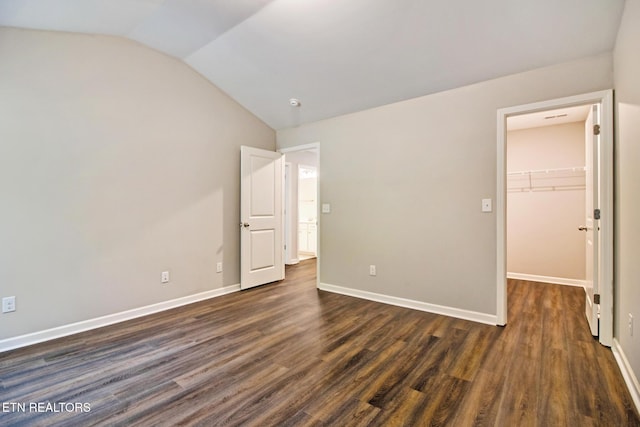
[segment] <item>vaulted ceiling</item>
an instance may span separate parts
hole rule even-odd
[[[625,0],[246,0],[0,0],[0,25],[36,29],[122,36],[181,59],[275,129],[284,128],[453,88],[514,73],[610,51],[614,44]],[[289,98],[300,98],[301,107],[290,107]]]

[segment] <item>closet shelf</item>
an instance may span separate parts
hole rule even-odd
[[[577,167],[516,171],[507,173],[507,192],[553,191],[562,190],[578,190],[585,189],[585,183],[586,167],[582,166]]]
[[[587,170],[585,166],[576,166],[578,167],[560,168],[544,169],[507,172],[507,177],[514,176],[518,176],[536,174],[554,174],[572,172],[583,173]]]

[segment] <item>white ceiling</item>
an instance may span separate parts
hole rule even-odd
[[[610,51],[614,44],[624,0],[228,0],[0,0],[0,25],[38,29],[115,35],[129,38],[183,60],[276,130],[461,86],[514,73]],[[290,107],[288,100],[293,97],[300,99],[302,107]]]
[[[578,106],[544,111],[516,116],[508,117],[507,122],[507,130],[517,130],[542,127],[577,122],[583,122],[587,119],[588,114],[592,107],[591,105]]]

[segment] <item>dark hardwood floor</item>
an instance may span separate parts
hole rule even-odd
[[[611,352],[591,337],[583,317],[584,295],[581,288],[513,281],[508,284],[510,325],[501,328],[372,302],[316,290],[315,285],[315,259],[287,269],[286,281],[221,297],[104,328],[0,354],[0,400],[6,410],[8,404],[24,404],[26,409],[0,412],[0,425],[88,425],[319,426],[394,425],[512,426],[640,426],[639,420]],[[69,413],[62,402],[91,405]],[[30,402],[43,403],[42,412],[30,412]],[[47,409],[45,402],[59,405]]]

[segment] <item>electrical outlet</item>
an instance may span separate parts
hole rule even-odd
[[[222,262],[218,262],[216,265],[216,271],[217,273],[221,273],[223,270],[223,264]]]
[[[633,316],[630,312],[628,315],[628,324],[629,332],[630,336],[633,336]]]
[[[161,274],[161,283],[168,283],[170,280],[169,271],[163,271]]]
[[[9,296],[11,297],[6,297],[2,298],[2,312],[5,313],[14,312],[16,309],[16,305],[15,296]]]
[[[376,266],[374,265],[370,265],[369,268],[369,275],[372,276],[376,276]]]

